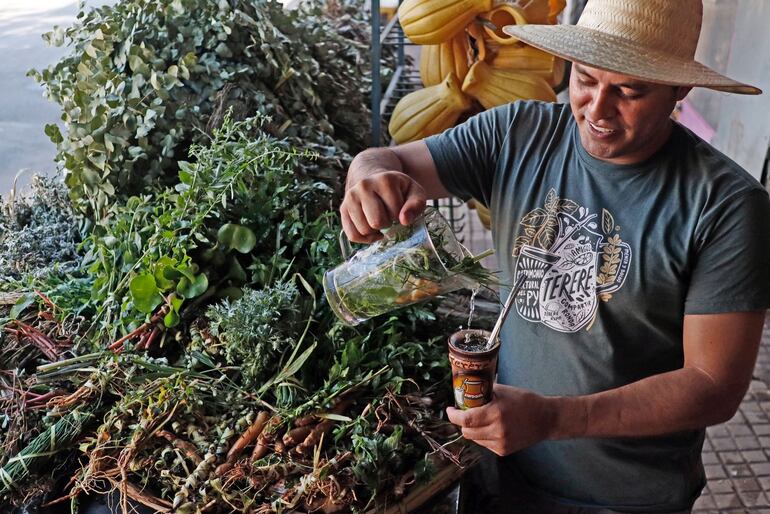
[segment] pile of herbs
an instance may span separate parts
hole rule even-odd
[[[270,117],[267,131],[319,156],[305,167],[333,182],[350,157],[368,145],[370,76],[369,51],[370,31],[362,0],[304,0],[298,9],[287,11],[274,0],[122,0],[113,5],[80,12],[77,23],[67,29],[59,27],[44,36],[50,44],[69,47],[70,53],[55,64],[30,74],[44,86],[47,97],[62,106],[63,131],[53,123],[44,129],[58,148],[58,162],[67,172],[66,180],[78,208],[88,210],[92,216],[101,217],[116,198],[140,194],[155,183],[174,185],[180,160],[186,159],[191,144],[205,141],[205,129],[220,125],[225,112],[232,107],[237,119],[256,112]],[[386,49],[382,63],[385,70],[393,69],[394,54]]]
[[[32,180],[30,194],[25,196],[11,194],[5,202],[0,198],[0,284],[7,284],[24,276],[33,275],[43,276],[53,273],[60,273],[73,270],[78,257],[77,247],[81,239],[81,234],[74,211],[68,197],[67,190],[61,182],[51,178],[36,176]]]
[[[92,288],[85,292],[80,281],[65,295],[61,284],[36,295],[37,300],[6,323],[3,354],[11,347],[34,347],[33,358],[6,368],[1,404],[18,437],[4,441],[2,495],[7,505],[24,505],[46,497],[118,490],[124,498],[145,503],[161,511],[247,512],[364,510],[404,496],[409,485],[428,479],[436,463],[459,462],[462,446],[441,446],[457,435],[437,414],[447,398],[445,389],[435,385],[450,383],[445,352],[429,312],[415,309],[353,329],[342,325],[319,297],[322,272],[341,260],[335,243],[339,227],[335,214],[325,209],[334,196],[331,188],[300,173],[303,154],[263,131],[262,117],[233,122],[228,116],[209,144],[192,147],[195,163],[180,163],[179,183],[111,206],[109,219],[98,225],[84,242],[83,275]],[[29,488],[34,471],[56,467],[71,479],[64,490],[46,473]],[[59,439],[52,448],[49,433],[54,425],[82,428],[78,438]],[[84,318],[74,333],[65,331],[77,317]],[[76,462],[68,443],[80,441]],[[35,426],[16,427],[23,418]],[[33,456],[23,467],[18,459]]]
[[[445,350],[428,311],[415,309],[353,329],[342,325],[319,297],[322,273],[341,259],[335,242],[340,224],[327,206],[333,201],[333,189],[302,174],[301,161],[310,157],[264,131],[261,116],[235,123],[228,116],[207,145],[193,145],[194,162],[180,163],[179,183],[110,205],[109,218],[96,225],[83,244],[80,278],[75,273],[72,291],[59,282],[20,298],[4,328],[3,351],[28,348],[25,359],[4,366],[1,405],[16,437],[4,440],[2,459],[4,481],[0,487],[6,505],[25,505],[57,496],[118,490],[124,498],[142,502],[162,511],[195,512],[198,508],[224,512],[364,510],[404,496],[410,484],[428,479],[435,463],[458,462],[461,447],[442,447],[457,434],[436,415],[447,400],[446,390],[435,385],[449,383]],[[82,428],[77,437],[61,438],[51,447],[50,430],[55,426]],[[40,469],[65,471],[70,482],[62,485]],[[70,443],[80,441],[74,460]]]
[[[0,292],[0,509],[5,512],[63,501],[76,505],[86,494],[116,491],[126,512],[131,500],[161,512],[359,512],[394,503],[431,477],[437,466],[457,465],[466,459],[465,447],[439,413],[451,396],[443,330],[428,310],[413,307],[352,329],[340,323],[322,298],[321,275],[342,260],[337,244],[339,187],[350,153],[362,148],[369,127],[366,70],[368,26],[358,3],[312,5],[290,14],[268,1],[127,0],[82,14],[74,27],[49,35],[69,40],[73,53],[37,76],[63,109],[64,130],[45,128],[58,147],[70,197],[54,182],[2,205],[0,263],[9,275]]]

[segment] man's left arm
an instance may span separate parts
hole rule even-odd
[[[570,397],[547,397],[509,386],[495,385],[493,401],[489,405],[464,411],[448,408],[449,420],[461,426],[463,435],[500,455],[506,455],[547,439],[564,439],[582,437],[645,437],[701,428],[726,421],[734,415],[751,380],[765,316],[763,311],[716,314],[686,315],[684,321],[683,339],[685,362],[681,369],[649,377],[622,387],[590,395]]]

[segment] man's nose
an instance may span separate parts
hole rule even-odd
[[[599,121],[599,120],[613,117],[615,113],[615,101],[611,92],[603,88],[599,88],[595,92],[589,105],[589,118],[593,121]]]

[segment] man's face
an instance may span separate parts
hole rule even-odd
[[[677,102],[685,97],[690,88],[669,86],[645,82],[623,75],[575,64],[572,72],[569,89],[572,112],[577,122],[582,143],[587,152],[595,158],[615,164],[635,164],[643,161],[655,153],[669,137],[671,129],[670,116]]]

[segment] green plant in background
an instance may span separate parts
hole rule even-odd
[[[315,172],[331,177],[349,155],[366,147],[370,118],[366,96],[369,90],[368,44],[353,38],[368,37],[365,23],[350,16],[360,5],[305,3],[296,11],[285,11],[280,3],[269,0],[212,1],[208,0],[130,0],[80,13],[76,25],[48,33],[45,37],[52,45],[69,45],[70,55],[44,70],[30,72],[45,87],[47,96],[63,107],[64,132],[52,123],[45,130],[59,150],[58,160],[67,173],[67,183],[78,206],[89,210],[91,217],[102,218],[115,194],[126,197],[147,191],[154,184],[176,183],[177,161],[185,158],[190,144],[203,141],[203,128],[217,126],[228,107],[235,107],[237,118],[256,111],[272,118],[268,130],[320,155]]]

